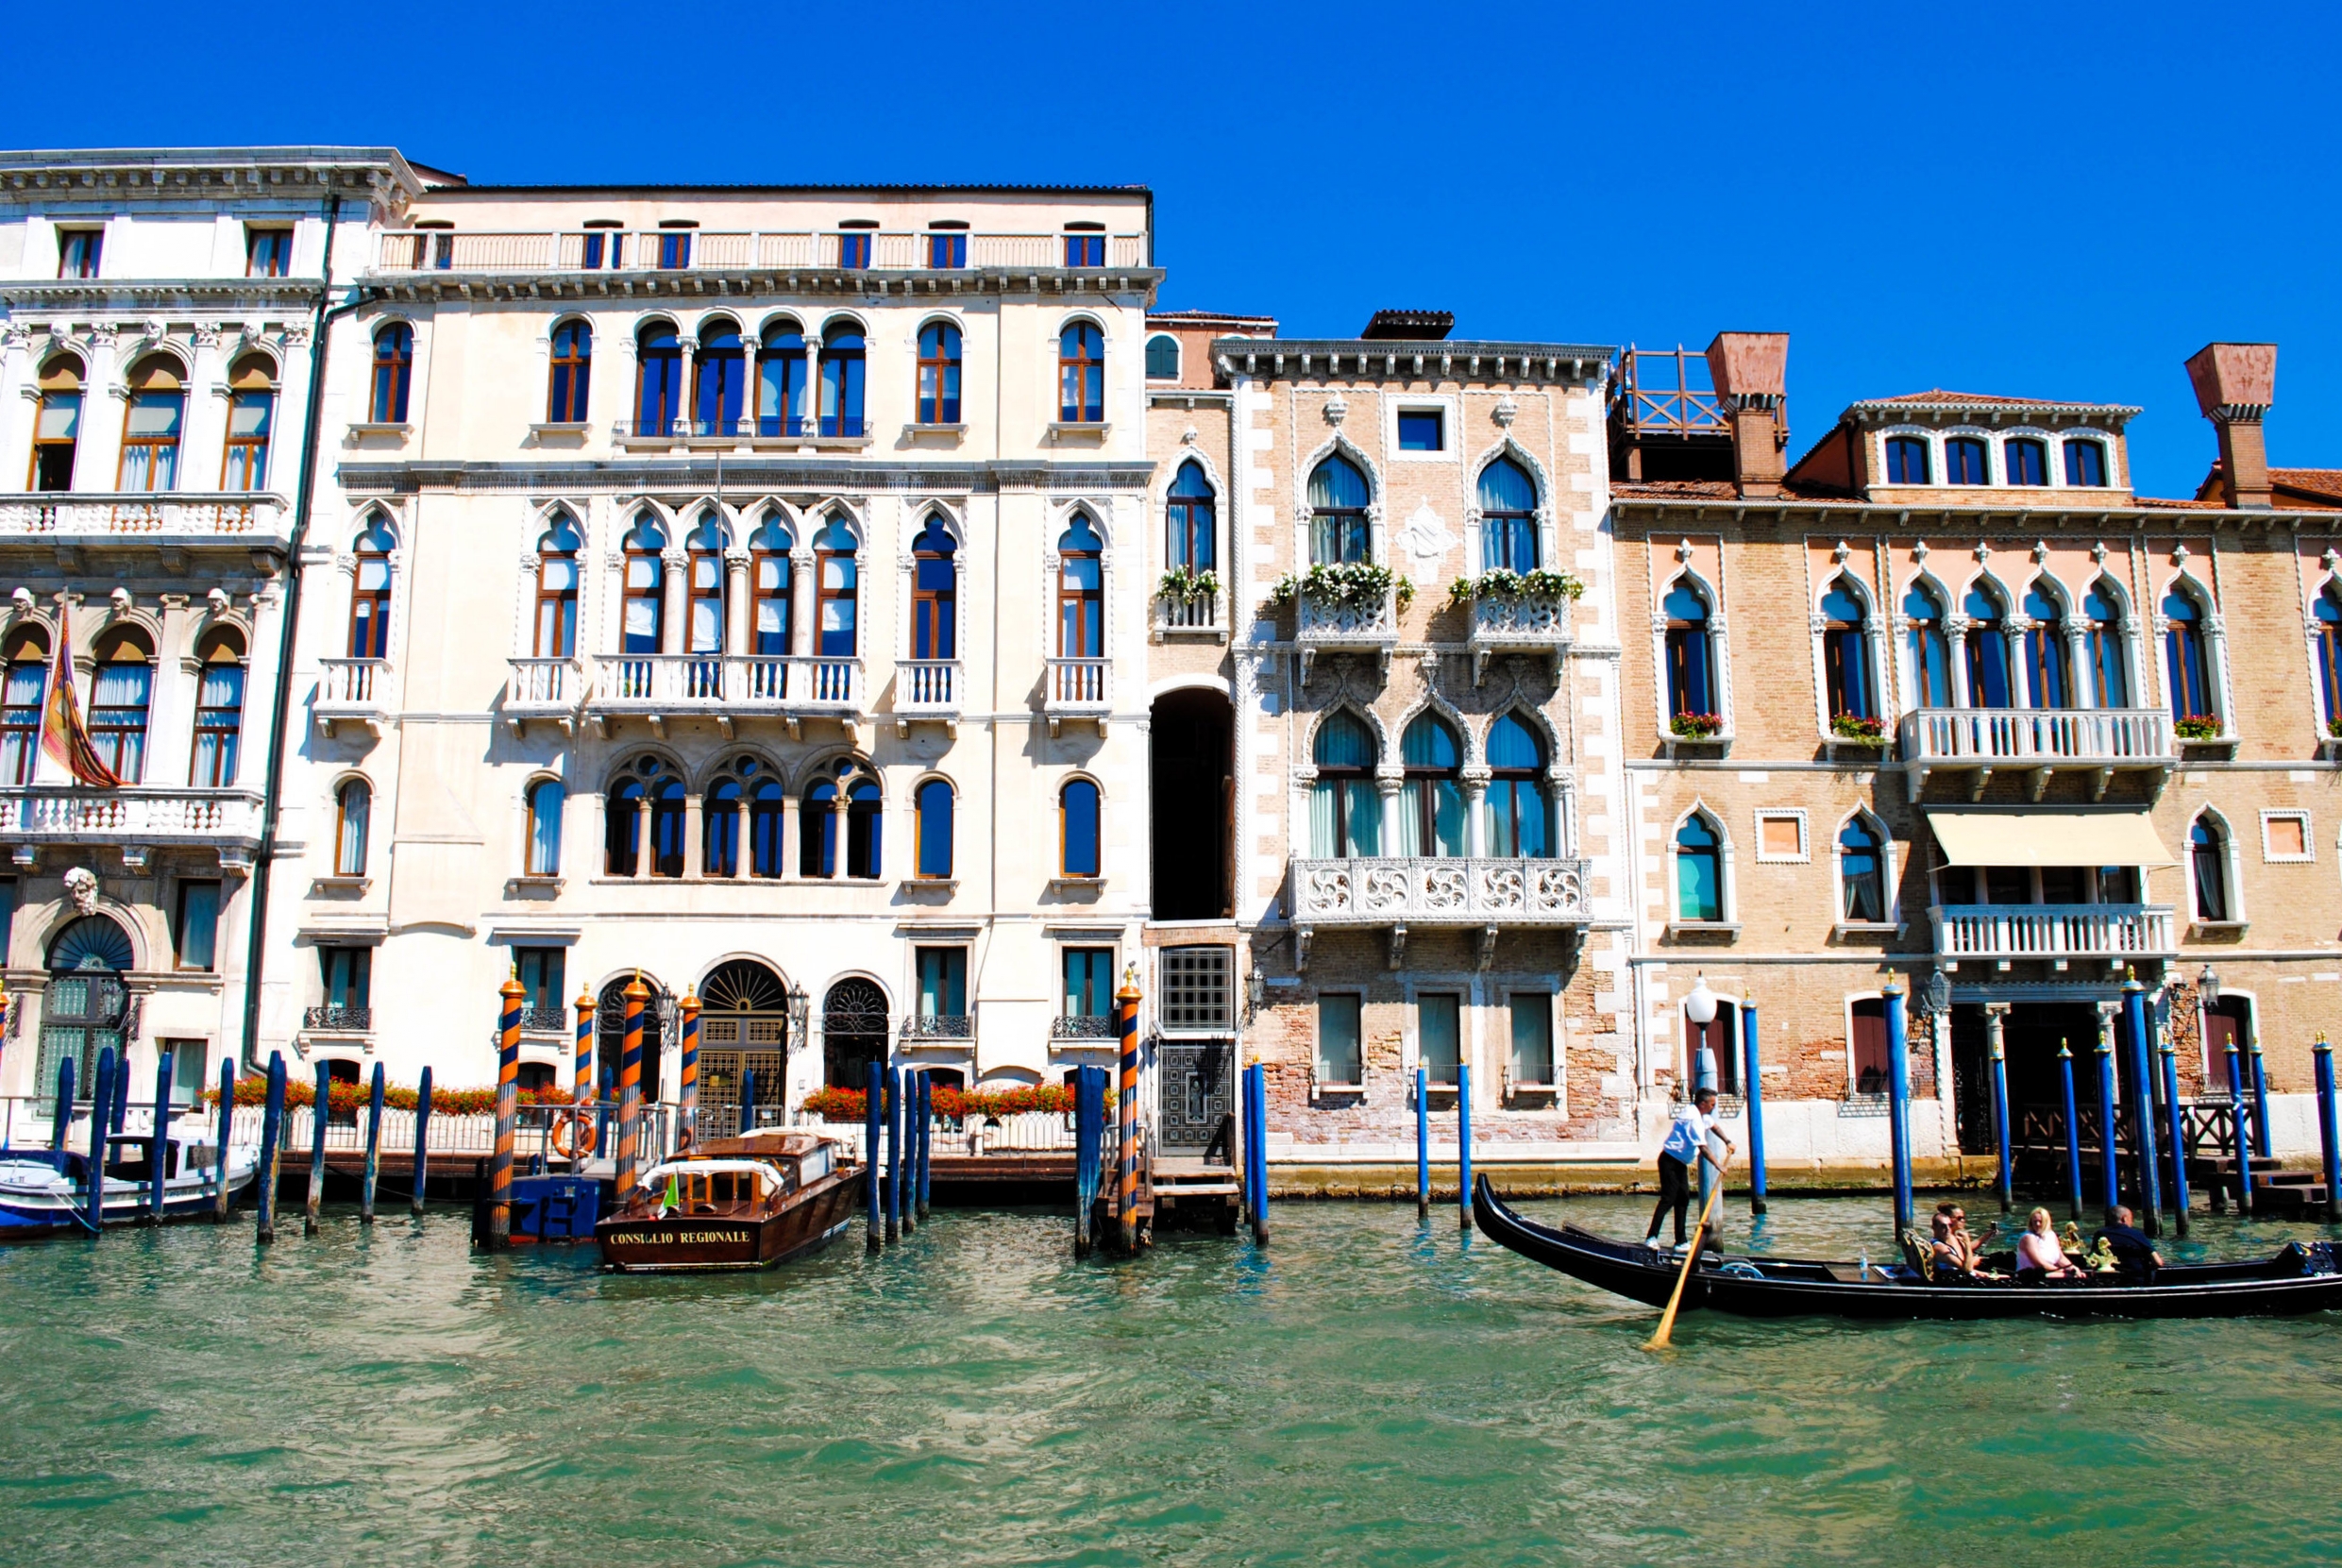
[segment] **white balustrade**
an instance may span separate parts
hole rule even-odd
[[[30,537],[56,541],[135,539],[143,543],[227,544],[241,548],[261,544],[282,546],[290,540],[287,510],[282,498],[269,493],[182,493],[134,497],[90,497],[35,494],[0,497],[0,537]]]
[[[959,711],[961,680],[958,660],[907,660],[897,664],[898,679],[895,706],[900,713],[955,713]]]
[[[378,235],[374,272],[406,274],[444,271],[462,273],[736,271],[750,269],[835,267],[855,259],[856,270],[931,271],[931,232],[856,230],[820,232],[676,230],[473,231],[397,230]],[[1067,265],[1067,235],[1048,234],[967,234],[968,268],[1059,270]],[[1149,266],[1144,234],[1092,236],[1104,240],[1105,266],[1120,270]],[[851,258],[851,249],[867,245],[867,258]]]
[[[1186,599],[1158,598],[1158,625],[1167,631],[1217,631],[1221,625],[1218,595],[1205,595]]]
[[[1104,658],[1079,657],[1053,657],[1048,660],[1045,709],[1051,712],[1103,713],[1108,709],[1110,661]]]
[[[2176,951],[2172,907],[2133,904],[1980,904],[1932,906],[1929,912],[1935,934],[1935,951],[1941,957],[1986,959],[2101,957],[2167,954]]]
[[[518,721],[532,717],[573,718],[582,701],[586,679],[581,662],[572,658],[512,658],[504,708],[509,720]]]
[[[1324,925],[1461,924],[1575,924],[1592,919],[1588,862],[1582,859],[1409,857],[1320,859],[1295,857],[1290,863],[1291,918],[1296,924]]]
[[[260,836],[260,796],[243,790],[131,786],[115,789],[57,788],[31,784],[0,792],[0,834],[22,841],[97,844],[253,845]]]
[[[2037,766],[2168,766],[2176,759],[2169,715],[2161,708],[2095,709],[1921,709],[1903,716],[1899,736],[1905,759],[1916,763],[2009,764]]]

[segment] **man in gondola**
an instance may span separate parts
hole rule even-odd
[[[1729,1160],[1733,1146],[1718,1126],[1714,1113],[1718,1096],[1712,1087],[1702,1086],[1689,1104],[1679,1103],[1658,1161],[1660,1191],[1644,1243],[1655,1251],[1659,1246],[1661,1222],[1672,1208],[1676,1249],[1681,1251],[1687,1247],[1686,1214],[1693,1193],[1693,1162],[1706,1155],[1717,1164],[1720,1176],[1723,1165]],[[1722,1145],[1725,1158],[1717,1162],[1708,1150],[1710,1138]]]
[[[2118,1274],[2124,1283],[2151,1284],[2156,1271],[2165,1264],[2148,1237],[2135,1226],[2133,1212],[2127,1206],[2117,1206],[2109,1210],[2108,1222],[2098,1231],[2093,1243],[2103,1242],[2112,1251]]]

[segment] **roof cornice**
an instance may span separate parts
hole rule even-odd
[[[1847,406],[1845,417],[1857,423],[1872,426],[1907,422],[1983,424],[1995,427],[2030,424],[2058,425],[2086,422],[2092,426],[2118,430],[2143,411],[2134,406],[2025,401],[1983,401],[1964,399],[1934,401],[1895,400],[1860,401]]]
[[[80,279],[0,282],[0,307],[11,312],[63,312],[123,313],[180,307],[220,311],[246,307],[267,310],[305,310],[313,305],[318,285],[314,278],[229,278]]]
[[[48,207],[158,200],[216,203],[227,200],[316,199],[329,194],[362,195],[398,208],[424,192],[425,182],[396,148],[285,146],[227,148],[37,150],[0,152],[0,204]]]
[[[2342,509],[2284,508],[2226,509],[2185,504],[2158,505],[2151,499],[2109,507],[1909,506],[1860,500],[1802,497],[1659,497],[1613,494],[1610,510],[1621,521],[1664,517],[1713,524],[1725,521],[1770,520],[1787,523],[1799,514],[1834,528],[1844,526],[1872,532],[2014,531],[2123,528],[2142,531],[2165,531],[2199,526],[2275,529],[2281,523],[2297,531],[2311,522],[2328,530],[2342,524]]]
[[[891,270],[872,271],[806,268],[604,270],[526,273],[469,273],[433,270],[366,274],[357,283],[362,297],[370,302],[542,300],[611,297],[665,300],[700,296],[836,295],[886,298],[897,295],[939,302],[969,295],[1143,294],[1150,300],[1167,274],[1158,267],[1125,267],[1104,271],[1055,268],[986,268],[957,271]]]
[[[1446,379],[1600,381],[1616,349],[1595,345],[1465,340],[1393,340],[1222,337],[1210,344],[1215,364],[1222,373],[1267,380],[1419,379],[1429,376]]]

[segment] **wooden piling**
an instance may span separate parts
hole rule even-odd
[[[428,1170],[428,1128],[433,1096],[433,1076],[431,1068],[427,1065],[421,1070],[415,1116],[411,1200],[411,1211],[415,1216],[420,1217],[425,1210]]]
[[[1458,1214],[1460,1230],[1468,1232],[1473,1229],[1471,1191],[1473,1177],[1471,1163],[1471,1119],[1472,1100],[1469,1063],[1459,1063],[1457,1083],[1458,1153]]]
[[[1744,1088],[1751,1172],[1751,1214],[1760,1217],[1767,1212],[1767,1176],[1761,1078],[1761,1031],[1758,1006],[1751,1003],[1742,1004],[1741,1029],[1744,1066]]]
[[[494,1143],[489,1174],[489,1201],[488,1250],[500,1251],[509,1247],[511,1229],[511,1192],[517,1104],[517,1075],[522,1009],[527,992],[518,981],[515,969],[499,990],[501,1004],[498,1068],[495,1100]],[[630,1014],[639,1037],[639,1010],[630,1003]],[[631,999],[640,984],[639,977],[628,993]],[[639,1064],[638,1053],[631,1053]]]
[[[880,1151],[883,1104],[883,1065],[874,1060],[868,1064],[864,1150],[866,1226],[867,1250],[874,1252],[882,1247],[882,1207]]]
[[[2176,1064],[2176,1054],[2165,1029],[2159,1031],[2158,1051],[2171,1154],[2172,1189],[2171,1210],[2176,1234],[2182,1237],[2188,1235],[2190,1198],[2186,1163],[2185,1128]]]
[[[71,1119],[76,1081],[75,1057],[64,1055],[59,1064],[56,1095],[52,1104],[51,1150],[58,1153],[64,1150]]]
[[[2323,1030],[2317,1037],[2313,1047],[2316,1087],[2319,1117],[2321,1159],[2326,1193],[2324,1212],[2329,1223],[2342,1218],[2342,1108],[2337,1105],[2333,1049]]]
[[[214,1156],[214,1223],[226,1223],[231,1208],[228,1169],[228,1149],[232,1130],[234,1074],[233,1060],[224,1054],[220,1067]]]
[[[742,1071],[739,1088],[739,1107],[736,1121],[738,1133],[744,1135],[753,1130],[755,1125],[754,1103],[757,1085],[753,1067],[745,1067]]]
[[[153,1113],[153,1140],[151,1147],[148,1223],[160,1224],[164,1212],[168,1135],[171,1117],[170,1093],[175,1054],[167,1050],[159,1052],[156,1093]]]
[[[688,985],[681,1003],[682,1034],[679,1117],[681,1129],[678,1150],[696,1147],[699,1091],[699,1061],[701,1003]],[[749,1107],[743,1104],[743,1117],[751,1114]]]
[[[1117,995],[1120,1042],[1120,1077],[1118,1089],[1119,1157],[1117,1209],[1120,1244],[1125,1255],[1137,1251],[1137,1089],[1138,1069],[1137,1018],[1140,997],[1136,964],[1127,967],[1123,984]]]
[[[93,1081],[93,1110],[86,1189],[87,1222],[93,1237],[102,1233],[104,1172],[109,1152],[111,1101],[117,1069],[113,1050],[110,1046],[100,1051]]]
[[[110,1136],[117,1140],[125,1133],[130,1084],[129,1052],[126,1041],[117,1056],[114,1092],[110,1116]]]
[[[901,1129],[903,1143],[901,1172],[901,1232],[905,1238],[914,1233],[918,1223],[918,1192],[919,1148],[918,1122],[920,1072],[906,1068],[901,1076],[903,1098]]]
[[[329,1114],[330,1064],[321,1060],[316,1066],[310,1170],[304,1209],[304,1236],[313,1236],[318,1232],[326,1168],[327,1138]]]
[[[2119,1203],[2119,1179],[2116,1138],[2119,1109],[2110,1025],[2102,1020],[2098,1042],[2096,1049],[2101,1114],[2102,1205],[2111,1223],[2111,1212]]]
[[[1086,1256],[1094,1244],[1096,1206],[1098,1197],[1104,1121],[1104,1069],[1084,1065],[1075,1071],[1076,1190],[1075,1256]]]
[[[1427,1220],[1430,1212],[1431,1193],[1429,1164],[1429,1117],[1427,1092],[1428,1086],[1426,1070],[1419,1064],[1415,1071],[1415,1089],[1418,1220]]]
[[[2151,1237],[2161,1235],[2161,1180],[2155,1100],[2148,1040],[2144,985],[2131,972],[2125,982],[2122,1003],[2128,1075],[2131,1080],[2138,1172],[2138,1195],[2142,1201],[2144,1230]]]
[[[2252,1167],[2255,1139],[2249,1136],[2246,1088],[2242,1057],[2232,1038],[2226,1048],[2228,1072],[2232,1096],[2233,1144],[2237,1164],[2239,1212],[2249,1215],[2255,1210]]]
[[[1913,1204],[1911,1152],[1909,1047],[1906,1008],[1907,991],[1899,974],[1891,971],[1882,988],[1889,1051],[1890,1132],[1896,1233],[1898,1239],[1913,1225]]]
[[[933,1083],[931,1074],[923,1071],[919,1075],[919,1091],[918,1099],[917,1172],[918,1176],[916,1212],[918,1219],[924,1222],[930,1213],[930,1188],[933,1121]]]
[[[362,1224],[373,1224],[375,1218],[376,1201],[379,1183],[381,1124],[386,1091],[384,1064],[379,1061],[374,1066],[371,1076],[364,1151],[361,1215]]]
[[[2072,1057],[2068,1042],[2062,1038],[2059,1058],[2062,1086],[2064,1124],[2069,1191],[2069,1218],[2078,1222],[2083,1215],[2083,1194],[2080,1150],[2081,1146]]]
[[[1268,1104],[1264,1065],[1255,1062],[1249,1070],[1252,1079],[1250,1143],[1254,1198],[1252,1202],[1254,1239],[1256,1246],[1266,1246],[1270,1238],[1267,1144]]]
[[[268,1071],[261,1151],[257,1169],[256,1239],[261,1245],[274,1242],[278,1178],[285,1094],[286,1070],[281,1053],[272,1053]]]
[[[2264,1162],[2273,1161],[2274,1156],[2267,1100],[2267,1088],[2262,1046],[2257,1035],[2248,1044],[2250,1084],[2253,1104],[2254,1153]]]
[[[616,1191],[621,1200],[634,1188],[639,1155],[641,1104],[640,1078],[645,1010],[650,993],[638,969],[624,991],[624,1031],[619,1076],[620,1120],[615,1163]]]
[[[2004,1034],[2006,1004],[1997,1003],[1987,1007],[1988,1047],[1997,1163],[1996,1184],[1999,1211],[2005,1215],[2013,1211],[2013,1173]]]
[[[887,1155],[885,1201],[885,1239],[892,1243],[901,1238],[902,1155],[901,1148],[903,1117],[901,1080],[908,1074],[890,1067],[885,1073],[885,1120]]]

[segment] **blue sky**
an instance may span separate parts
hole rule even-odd
[[[1790,6],[1227,5],[1133,8],[629,6],[319,8],[244,0],[233,18],[182,4],[107,6],[90,19],[154,71],[74,72],[0,104],[0,143],[22,146],[381,142],[482,181],[1041,181],[1145,183],[1155,189],[1164,303],[1276,314],[1290,333],[1352,333],[1378,305],[1451,308],[1464,335],[1702,346],[1718,328],[1790,330],[1791,422],[1800,452],[1847,400],[1933,387],[2143,404],[2131,439],[2142,490],[2188,492],[2214,451],[2181,362],[2212,337],[2273,339],[2282,346],[2269,449],[2277,464],[2342,466],[2342,438],[2317,416],[2342,395],[2334,8],[2151,5],[1970,8]]]

